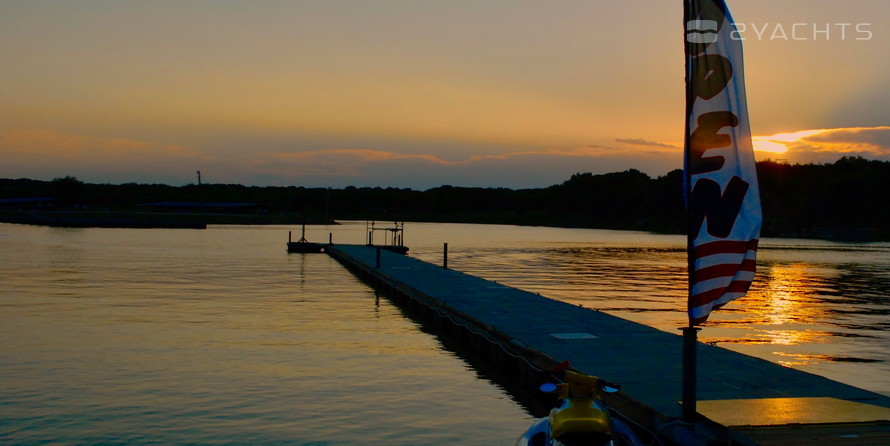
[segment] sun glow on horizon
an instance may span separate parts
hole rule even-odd
[[[756,136],[752,137],[753,147],[755,151],[781,154],[785,153],[789,150],[788,145],[801,139],[826,131],[823,129],[818,130],[808,130],[786,133],[781,133],[768,136]]]

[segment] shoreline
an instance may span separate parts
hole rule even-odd
[[[43,210],[29,211],[22,210],[12,211],[0,211],[0,222],[5,223],[34,225],[56,227],[75,227],[161,229],[206,229],[207,225],[298,225],[302,223],[294,214],[272,215],[201,213],[171,213],[149,212],[65,210],[47,211]],[[306,224],[323,224],[326,222],[310,220]],[[331,221],[326,224],[337,224]]]
[[[303,225],[302,214],[292,213],[263,214],[147,212],[114,210],[0,210],[0,223],[22,224],[55,227],[75,227],[161,229],[206,229],[207,225]],[[549,224],[541,221],[531,222],[483,214],[472,216],[464,214],[458,215],[441,214],[437,216],[428,215],[418,218],[408,219],[409,215],[391,215],[377,221],[392,220],[420,223],[442,223],[499,224],[532,227],[575,228],[644,231],[659,234],[683,234],[678,232],[656,228],[648,228],[644,225],[628,228]],[[854,227],[813,226],[792,231],[773,232],[765,230],[760,236],[764,238],[790,238],[844,242],[886,242],[890,240],[876,235],[874,228]],[[310,225],[337,225],[336,220],[367,220],[351,214],[343,218],[326,220],[310,213],[304,223]]]

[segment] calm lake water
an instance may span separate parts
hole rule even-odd
[[[286,254],[284,247],[289,227],[212,226],[202,230],[68,229],[0,224],[0,443],[379,444],[511,444],[533,419],[515,399],[326,255]],[[766,239],[762,244],[757,280],[750,295],[713,314],[700,338],[708,342],[886,394],[890,389],[890,244],[850,244],[815,241]],[[405,239],[415,257],[441,264],[443,242],[449,242],[449,266],[475,275],[614,314],[672,332],[684,324],[685,254],[683,237],[629,232],[528,227],[407,223]],[[363,243],[365,222],[306,228],[309,240]]]

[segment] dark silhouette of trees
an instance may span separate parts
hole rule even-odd
[[[47,182],[23,179],[0,179],[0,199],[30,197],[55,197],[59,206],[81,206],[120,210],[134,209],[136,205],[155,202],[179,202],[208,203],[221,202],[252,203],[271,213],[292,215],[297,223],[305,212],[313,222],[324,218],[489,223],[644,230],[682,234],[686,228],[685,205],[682,192],[683,172],[677,169],[655,179],[632,168],[628,171],[598,175],[580,172],[561,184],[538,189],[475,188],[444,185],[424,191],[401,188],[355,188],[258,187],[229,184],[207,184],[176,187],[158,184],[89,184],[70,176]],[[890,162],[868,160],[860,158],[843,158],[832,164],[792,165],[768,161],[757,164],[764,216],[763,236],[783,236],[852,239],[890,239]]]
[[[77,204],[82,202],[85,198],[86,185],[75,177],[71,176],[66,176],[63,178],[57,178],[52,181],[52,187],[55,197],[61,202],[65,204]]]
[[[769,162],[758,163],[758,173],[764,213],[764,234],[809,237],[852,239],[890,239],[890,170],[890,163],[850,157],[845,157],[830,165],[792,165]]]

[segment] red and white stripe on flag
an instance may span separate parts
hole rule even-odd
[[[687,103],[686,138],[684,162],[686,203],[689,216],[689,315],[691,324],[697,325],[706,321],[711,311],[746,293],[754,279],[756,251],[762,220],[759,192],[746,102],[741,41],[724,0],[685,0],[684,22],[685,26]]]

